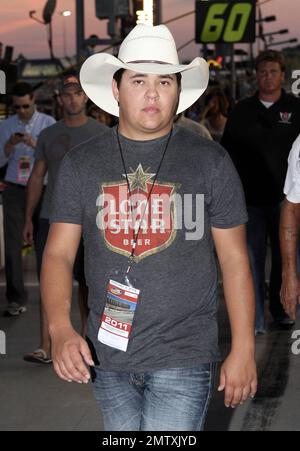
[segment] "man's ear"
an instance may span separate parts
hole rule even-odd
[[[118,89],[116,80],[113,79],[112,82],[112,89],[113,95],[115,99],[117,102],[118,104],[119,102],[119,89]]]

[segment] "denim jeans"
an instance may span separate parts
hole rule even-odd
[[[102,412],[105,430],[112,431],[199,431],[203,429],[209,403],[213,388],[217,363],[209,363],[190,368],[174,368],[141,373],[117,372],[106,371],[94,368],[94,378],[93,382],[94,394]]]
[[[268,240],[271,248],[271,269],[269,289],[269,308],[274,320],[281,320],[285,315],[283,308],[280,301],[281,275],[281,260],[279,236],[280,205],[273,207],[248,207],[249,220],[247,226],[247,239],[252,270],[254,281],[256,301],[256,329],[261,331],[265,329],[264,307],[265,291],[265,268]]]

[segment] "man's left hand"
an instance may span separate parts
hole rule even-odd
[[[257,390],[257,381],[256,364],[253,356],[245,356],[238,354],[231,353],[225,361],[221,368],[220,381],[218,391],[222,391],[225,390],[225,406],[234,408],[244,403],[249,398],[254,398]]]
[[[285,275],[285,273],[282,278],[282,284],[280,294],[280,299],[285,311],[289,316],[292,320],[296,321],[296,312],[297,304],[300,304],[300,284],[297,275],[289,274]]]
[[[25,144],[33,148],[34,150],[36,147],[37,141],[30,135],[28,134],[24,134],[23,141]]]

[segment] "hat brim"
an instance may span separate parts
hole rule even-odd
[[[82,88],[90,99],[98,106],[105,111],[115,116],[119,117],[119,109],[118,104],[113,95],[112,88],[112,81],[114,73],[120,69],[125,69],[140,73],[148,74],[163,75],[181,73],[182,75],[180,99],[178,105],[177,114],[181,113],[191,106],[203,93],[206,89],[209,81],[209,69],[207,63],[203,58],[197,57],[189,65],[177,65],[153,63],[124,63],[112,55],[99,53],[91,56],[83,63],[80,73],[80,80]]]

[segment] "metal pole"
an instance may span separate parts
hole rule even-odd
[[[50,56],[52,60],[54,59],[53,46],[53,40],[52,25],[52,21],[50,21],[48,25],[49,44],[50,54]]]
[[[236,72],[235,59],[234,44],[232,44],[231,55],[231,91],[233,100],[236,100],[236,87],[237,81]]]
[[[153,25],[158,25],[162,23],[162,4],[161,0],[156,0],[155,3],[156,11],[155,24]]]
[[[84,56],[84,34],[85,36],[84,27],[84,0],[76,0],[76,29],[77,57],[77,63],[80,65]]]
[[[254,67],[254,52],[253,43],[250,43],[250,64],[251,74],[253,73]]]
[[[65,22],[66,18],[63,16],[62,15],[63,23],[63,41],[64,55],[62,56],[66,57],[67,56],[66,41],[66,26]]]

